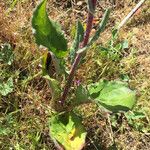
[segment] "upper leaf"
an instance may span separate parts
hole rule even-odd
[[[81,53],[85,51],[98,39],[100,35],[104,30],[108,21],[110,13],[110,9],[108,9],[106,10],[101,22],[100,23],[100,24],[94,35],[90,40],[88,44],[84,47],[78,50],[77,53]]]
[[[110,9],[108,9],[106,10],[101,22],[100,23],[98,28],[95,34],[91,39],[88,45],[92,45],[99,37],[100,35],[104,30],[108,21],[110,13]]]
[[[75,38],[72,46],[70,50],[70,56],[72,64],[76,55],[76,53],[79,47],[80,42],[82,42],[84,35],[84,29],[80,21],[78,21],[77,24]]]
[[[106,81],[102,81],[95,84],[91,84],[89,87],[89,92],[91,97],[96,100],[96,102],[112,112],[125,111],[132,109],[136,102],[136,99],[135,92],[129,89],[126,84],[118,81],[109,81],[111,82]]]
[[[51,136],[53,140],[57,140],[57,142],[59,142],[65,150],[81,150],[85,144],[86,132],[82,124],[81,123],[81,119],[77,117],[74,113],[67,113],[63,114],[57,115],[52,118],[51,117],[50,126],[50,136]]]
[[[42,76],[49,81],[49,85],[51,90],[52,98],[52,99],[56,101],[57,99],[58,101],[58,99],[61,95],[61,91],[60,84],[57,80],[52,78],[48,75],[44,75],[46,76]]]
[[[45,46],[46,47],[51,51],[58,57],[62,57],[66,54],[67,50],[67,42],[62,32],[59,24],[50,20],[46,11],[46,4],[47,0],[43,0],[37,7],[34,12],[33,15],[32,22],[32,26],[34,30],[34,35],[36,39],[36,43],[39,45]]]

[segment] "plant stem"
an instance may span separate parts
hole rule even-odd
[[[84,52],[80,52],[82,53],[78,53],[71,68],[71,70],[66,84],[61,98],[60,101],[63,106],[64,104],[64,103],[67,97],[69,91],[72,84],[72,82],[74,78],[75,73],[77,69],[78,65],[79,64],[81,59],[84,55]],[[82,48],[86,46],[89,40],[90,33],[92,29],[93,21],[94,16],[93,15],[89,10],[87,20],[86,30],[84,36],[83,43],[82,41],[81,48]],[[91,0],[92,4],[93,4],[93,8],[95,9],[97,0]]]

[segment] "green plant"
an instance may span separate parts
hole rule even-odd
[[[32,24],[33,29],[36,42],[39,45],[45,46],[48,50],[43,57],[42,64],[43,76],[48,80],[52,96],[52,107],[55,111],[54,115],[51,118],[49,124],[50,131],[50,135],[58,149],[74,150],[78,150],[82,149],[85,143],[86,135],[87,134],[84,127],[83,127],[81,118],[74,112],[74,108],[78,105],[85,103],[96,103],[98,107],[103,107],[107,109],[112,112],[125,111],[132,109],[136,101],[135,98],[135,92],[129,89],[126,84],[118,81],[102,81],[85,86],[78,82],[80,81],[74,81],[78,84],[74,88],[74,94],[71,90],[72,84],[77,69],[81,63],[82,58],[85,56],[86,52],[89,48],[99,37],[101,32],[103,32],[109,17],[110,9],[107,9],[101,22],[94,36],[90,40],[90,33],[92,28],[92,24],[97,0],[88,0],[88,7],[89,11],[88,13],[86,30],[85,31],[80,21],[77,22],[77,25],[75,39],[69,53],[67,46],[67,40],[66,40],[59,24],[53,20],[49,19],[48,15],[46,11],[46,4],[47,0],[43,0],[37,7],[33,13]],[[71,70],[69,71],[65,64],[65,62],[67,55],[71,60]],[[63,90],[64,82],[66,84]]]
[[[5,44],[1,44],[0,47],[0,60],[1,66],[0,64],[1,69],[0,74],[1,75],[0,82],[0,95],[5,96],[13,91],[14,86],[13,83],[13,78],[7,73],[5,72],[8,72],[4,70],[8,70],[5,68],[10,67],[14,60],[14,57],[11,45],[6,43]],[[7,74],[9,75],[6,75],[6,78],[5,75],[6,74]],[[5,69],[3,69],[4,67]]]
[[[121,41],[117,41],[118,39],[118,32],[115,28],[112,32],[112,34],[111,39],[107,42],[105,46],[98,46],[97,50],[101,53],[99,54],[102,54],[102,56],[107,57],[109,59],[114,61],[118,61],[122,55],[122,52],[126,49],[128,48],[128,42],[127,40]]]
[[[150,129],[149,125],[147,125],[148,123],[147,117],[143,109],[142,110],[136,111],[129,111],[125,113],[126,119],[127,117],[128,124],[134,128],[136,130],[141,132],[148,133]]]
[[[13,84],[13,80],[11,76],[4,84],[4,80],[3,83],[1,80],[0,83],[0,94],[4,96],[5,96],[13,91],[14,85]]]
[[[17,120],[13,115],[13,113],[11,113],[7,115],[4,117],[3,114],[0,118],[0,123],[1,121],[0,128],[0,137],[2,137],[8,135],[12,135],[14,132],[17,127],[18,129]]]
[[[13,56],[12,48],[10,44],[4,43],[6,44],[1,44],[0,47],[0,62],[3,63],[8,64],[6,65],[11,65],[14,59],[14,54]]]

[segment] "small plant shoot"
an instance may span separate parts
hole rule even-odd
[[[97,0],[87,0],[88,9],[87,22],[86,29],[83,28],[82,24],[78,19],[76,29],[75,38],[70,48],[67,47],[67,41],[61,28],[60,24],[56,22],[49,18],[46,9],[47,0],[42,0],[36,8],[33,14],[32,23],[35,39],[37,45],[46,47],[48,51],[47,51],[43,57],[42,65],[43,67],[43,77],[48,81],[52,97],[53,102],[57,108],[53,107],[54,113],[53,117],[50,118],[49,125],[50,135],[58,149],[69,150],[80,150],[85,146],[87,132],[82,124],[82,119],[76,114],[74,110],[76,106],[85,103],[93,103],[97,104],[97,109],[104,107],[106,111],[108,110],[113,113],[122,111],[126,111],[131,110],[134,106],[136,102],[136,97],[135,91],[131,90],[126,83],[119,81],[110,81],[100,80],[99,82],[86,85],[80,84],[77,88],[73,86],[74,77],[77,70],[81,63],[82,58],[85,57],[87,50],[90,50],[90,46],[97,41],[100,35],[105,29],[107,23],[109,19],[110,9],[106,10],[100,23],[93,37],[90,37],[90,33],[92,29],[93,23],[94,13],[96,8]],[[70,71],[65,71],[69,69],[65,66],[65,62],[67,57],[69,57],[71,67]],[[54,73],[48,71],[49,67],[51,66],[50,63],[52,63],[54,68]],[[127,43],[123,43],[125,44],[120,47],[128,47]],[[71,88],[74,88],[74,93],[70,93],[72,92]],[[73,94],[76,96],[72,99]],[[73,101],[70,103],[68,102]]]

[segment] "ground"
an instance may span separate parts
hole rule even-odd
[[[123,113],[107,115],[101,110],[97,110],[95,106],[87,104],[83,105],[84,107],[78,109],[85,115],[83,123],[88,131],[87,140],[84,150],[116,149],[131,150],[150,150],[150,62],[150,2],[147,0],[140,9],[119,32],[119,36],[117,42],[119,42],[127,39],[129,44],[129,48],[122,52],[117,61],[110,59],[99,52],[98,46],[102,44],[105,45],[110,38],[112,28],[120,22],[130,11],[134,7],[138,1],[126,0],[124,1],[120,1],[113,5],[110,1],[99,1],[98,4],[96,14],[95,25],[91,33],[94,34],[99,19],[101,19],[104,11],[107,7],[113,7],[111,13],[110,19],[105,32],[101,36],[98,41],[88,52],[84,60],[84,62],[80,67],[76,76],[84,84],[95,82],[101,79],[126,79],[132,89],[136,90],[137,96],[137,103],[134,109],[128,114]],[[55,150],[54,145],[49,135],[48,120],[51,115],[51,95],[46,81],[41,76],[39,72],[41,71],[41,59],[43,52],[35,43],[32,33],[31,20],[33,11],[39,0],[22,0],[18,1],[6,0],[0,0],[0,44],[8,43],[12,46],[14,55],[14,60],[11,65],[4,63],[0,63],[0,82],[11,77],[13,78],[14,88],[12,92],[6,96],[0,96],[0,149],[4,150],[7,149],[25,150],[32,149],[30,150],[38,149]],[[80,19],[85,24],[87,10],[85,1],[65,0],[62,1],[58,0],[48,0],[48,11],[51,18],[60,22],[70,45],[73,38],[76,19]],[[130,114],[134,114],[132,120],[128,120],[126,116]],[[136,118],[136,115],[142,112],[142,117]],[[112,147],[112,143],[115,143]]]

